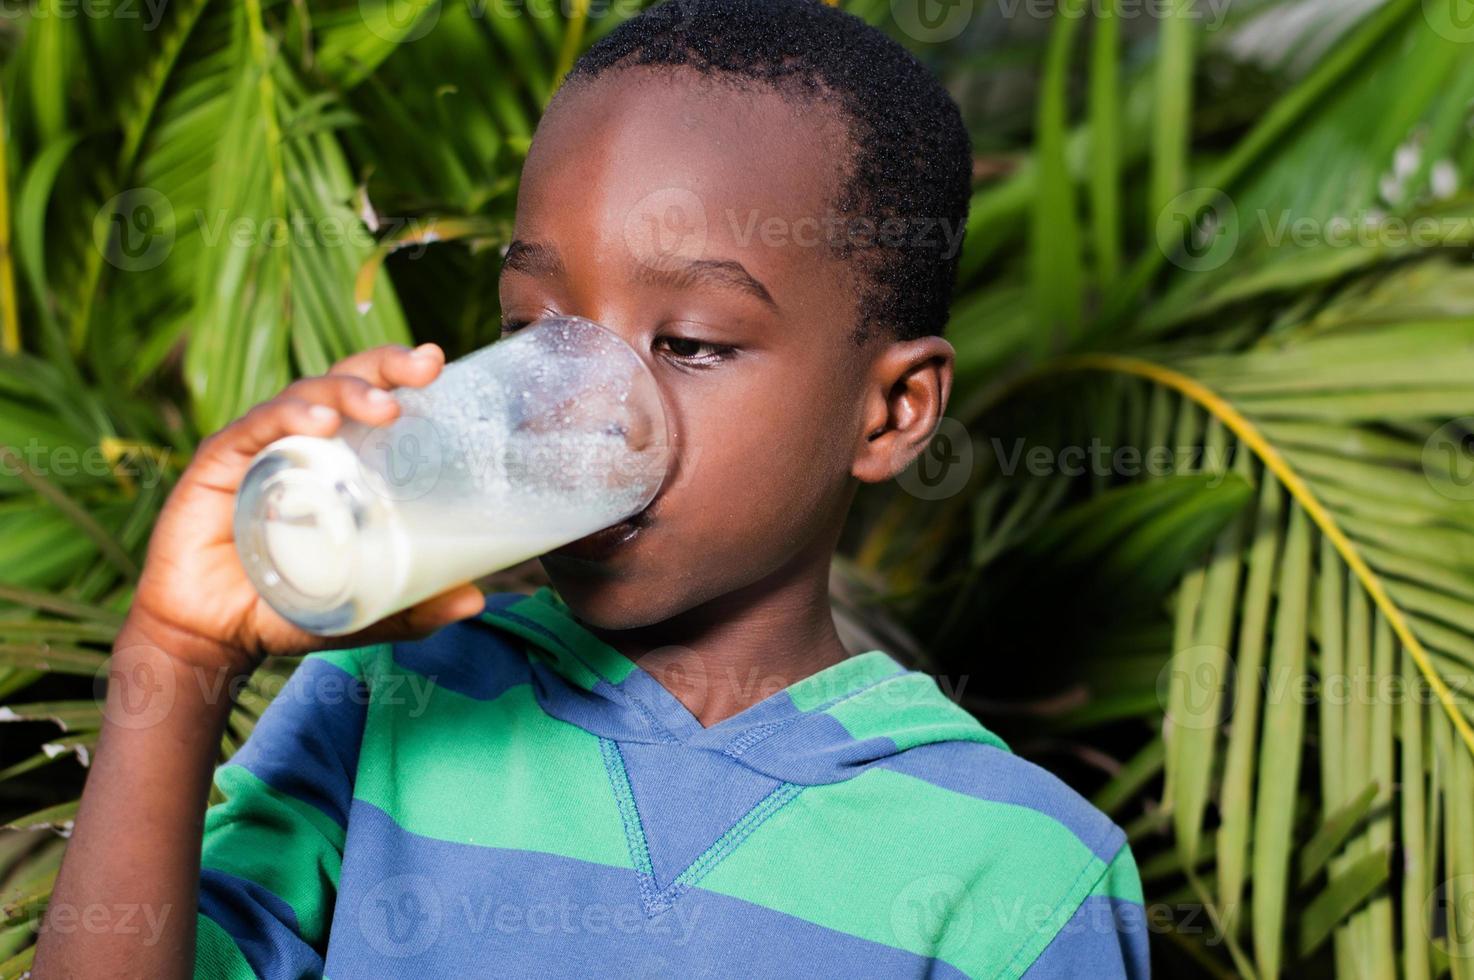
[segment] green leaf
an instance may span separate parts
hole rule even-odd
[[[21,831],[49,829],[65,836],[69,835],[78,807],[78,802],[72,801],[43,809],[14,819],[3,825],[0,829]]]
[[[64,731],[98,731],[102,726],[102,713],[100,704],[95,701],[59,701],[0,705],[0,722],[46,721],[55,724]]]
[[[1355,797],[1328,817],[1320,828],[1301,850],[1299,862],[1299,885],[1307,886],[1322,869],[1333,854],[1339,849],[1369,812],[1380,791],[1378,784],[1374,782],[1369,784]]]
[[[1200,832],[1209,797],[1225,697],[1231,687],[1228,653],[1235,625],[1241,570],[1243,524],[1241,511],[1234,511],[1234,517],[1219,535],[1210,560],[1193,588],[1182,587],[1178,614],[1182,639],[1174,651],[1167,720],[1169,726],[1168,783],[1179,852],[1183,857],[1200,853]],[[1217,473],[1222,474],[1228,442],[1222,425],[1213,424],[1207,444],[1207,455]],[[1248,481],[1251,456],[1243,450],[1237,453],[1242,502],[1246,504],[1252,493]]]
[[[1309,956],[1328,938],[1332,928],[1386,883],[1390,875],[1390,847],[1384,847],[1360,858],[1329,883],[1326,889],[1309,904],[1302,915],[1299,940],[1300,956]]]
[[[1268,680],[1274,686],[1265,703],[1263,732],[1260,745],[1258,790],[1254,814],[1252,929],[1255,958],[1261,977],[1278,977],[1282,967],[1282,936],[1287,917],[1288,883],[1301,753],[1297,750],[1304,730],[1305,705],[1300,686],[1306,675],[1306,621],[1309,602],[1311,533],[1309,518],[1298,508],[1290,513],[1278,587],[1279,603],[1275,613]]]
[[[1084,0],[1065,0],[1053,21],[1040,94],[1037,124],[1039,179],[1030,237],[1030,266],[1033,285],[1037,343],[1047,351],[1056,337],[1074,336],[1081,326],[1083,277],[1079,223],[1073,181],[1066,159],[1067,119],[1067,75],[1075,33],[1083,18]]]
[[[1172,199],[1188,186],[1187,159],[1191,141],[1192,67],[1195,21],[1192,0],[1172,0],[1160,20],[1159,33],[1160,50],[1155,64],[1155,105],[1152,146],[1151,178],[1147,227],[1155,230],[1159,217]]]
[[[1120,141],[1122,121],[1118,60],[1120,21],[1116,10],[1119,0],[1104,0],[1098,7],[1092,53],[1089,98],[1089,128],[1092,156],[1089,180],[1094,254],[1097,278],[1103,283],[1112,284],[1118,278],[1121,266],[1121,227],[1120,184],[1122,168]]]
[[[0,643],[0,665],[92,677],[106,662],[106,656],[95,651],[68,645],[46,643],[28,644]]]

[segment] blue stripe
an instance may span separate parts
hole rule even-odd
[[[356,772],[370,691],[364,681],[325,660],[310,658],[301,663],[266,710],[249,739],[232,758],[230,764],[242,766],[271,787],[321,810],[339,825],[345,827]]]
[[[677,741],[699,735],[704,730],[700,722],[681,701],[648,672],[636,665],[618,685],[605,685],[618,691],[618,696],[642,707],[648,717],[668,741]]]
[[[487,593],[482,613],[499,613],[511,606],[528,598],[528,594],[513,592]]]
[[[880,766],[924,780],[933,785],[986,801],[1017,805],[1038,811],[1066,827],[1103,862],[1109,864],[1126,838],[1124,832],[1106,816],[1057,777],[1046,770],[1014,754],[983,743],[967,742],[943,742],[917,746],[881,762]]]
[[[601,679],[596,681],[592,689],[586,689],[569,681],[555,668],[540,660],[533,660],[529,667],[538,703],[549,716],[576,726],[595,735],[618,740],[622,743],[636,741],[657,744],[678,744],[682,739],[662,721],[669,713],[655,709],[643,699],[629,696],[623,688]],[[692,724],[699,734],[701,725],[688,715]]]
[[[641,976],[726,977],[737,975],[819,978],[889,977],[963,977],[949,965],[820,926],[761,906],[694,887],[658,915],[645,914],[636,872],[552,855],[439,841],[405,832],[385,812],[357,800],[325,968],[336,980],[478,976],[542,977]]]
[[[1150,975],[1147,925],[1143,905],[1124,899],[1095,895],[1087,898],[1025,973],[1026,980],[1049,980],[1089,976],[1095,980],[1143,980]]]
[[[290,906],[263,886],[224,872],[206,868],[201,871],[198,902],[199,912],[212,920],[234,939],[243,956],[254,972],[264,980],[297,980],[302,977],[323,975],[322,956],[300,938],[298,921]]]
[[[396,665],[429,679],[438,686],[476,700],[486,701],[495,699],[511,688],[529,681],[530,673],[526,656],[516,644],[520,641],[506,634],[496,633],[472,625],[476,620],[468,620],[447,625],[429,636],[413,642],[398,642],[393,645],[393,658]]]
[[[677,746],[630,743],[621,744],[626,773],[643,825],[656,885],[662,889],[670,884],[726,832],[780,785],[779,781],[747,769],[720,754],[690,750]]]
[[[818,785],[839,782],[857,775],[870,765],[894,756],[898,750],[895,741],[882,735],[857,741],[840,722],[830,714],[810,712],[797,716],[796,724],[779,722],[775,725],[755,727],[732,741],[726,752],[750,768],[784,781],[805,785]]]

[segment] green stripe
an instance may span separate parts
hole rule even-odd
[[[710,872],[700,886],[872,941],[947,960],[973,976],[1000,974],[1021,951],[1044,947],[1107,868],[1067,827],[1028,807],[977,800],[895,772],[873,768],[843,783],[809,787],[754,831],[746,843]]]
[[[906,669],[883,651],[873,650],[856,655],[832,665],[790,686],[787,690],[792,701],[802,711],[813,710],[886,678],[902,673]]]
[[[233,763],[227,763],[216,770],[215,784],[228,797],[250,797],[252,806],[259,805],[254,801],[256,796],[264,794],[269,798],[273,807],[284,806],[295,812],[295,819],[309,823],[315,833],[341,852],[345,838],[345,829],[319,808],[290,794],[279,791],[244,767]],[[207,815],[220,811],[222,820],[233,811],[228,805],[223,809],[216,807],[207,811]]]
[[[547,715],[539,706],[529,685],[521,684],[486,702],[431,685],[422,712],[410,703],[370,704],[354,797],[382,809],[404,830],[440,840],[541,852],[623,868],[631,868],[617,805],[610,791],[597,736]]]
[[[197,914],[197,923],[194,976],[200,980],[255,980],[256,976],[233,939],[221,926],[202,914]]]
[[[530,600],[518,604],[515,609],[556,634],[582,662],[610,684],[619,684],[635,670],[634,662],[614,648],[600,640],[577,620],[571,610],[553,590],[544,586]]]
[[[592,692],[601,678],[585,665],[558,641],[552,640],[530,620],[516,619],[498,612],[486,612],[477,617],[483,622],[499,630],[521,638],[526,641],[522,651],[531,659],[536,659],[551,665],[561,676],[580,689]]]
[[[241,766],[227,765],[216,771],[215,782],[228,799],[206,812],[201,866],[223,872],[257,883],[285,902],[294,912],[305,940],[316,945],[325,938],[331,907],[330,897],[337,892],[345,831],[317,808],[280,792]]]
[[[587,690],[592,690],[599,678],[613,685],[622,682],[635,668],[633,661],[599,639],[575,619],[570,609],[553,590],[544,586],[533,595],[512,603],[503,610],[483,613],[480,619],[533,641],[567,678]],[[563,649],[559,651],[548,647],[548,637],[518,621],[514,616],[530,621],[553,635]]]
[[[1011,959],[997,972],[999,977],[1020,978],[1038,958],[1065,926],[1105,872],[1105,866],[1096,858],[1093,864],[1080,872],[1048,914],[1044,914],[1047,905],[1041,904],[1022,908],[1023,916],[1030,926],[1022,932],[1022,940]],[[956,959],[948,960],[972,975],[978,975],[973,964],[994,959],[997,951],[990,938],[980,937],[974,929],[971,941]],[[1042,917],[1034,921],[1033,912],[1039,912]]]
[[[1084,875],[1073,889],[1067,901],[1062,903],[1057,914],[1050,916],[1035,935],[1020,949],[1002,975],[1012,977],[1020,976],[1028,970],[1067,924],[1080,904],[1088,897],[1099,897],[1143,903],[1143,894],[1136,863],[1128,845],[1123,843],[1109,865],[1103,868],[1093,884],[1082,884],[1088,880]]]
[[[305,659],[320,660],[336,666],[352,676],[361,678],[366,675],[365,664],[374,665],[386,657],[392,656],[392,648],[390,644],[375,644],[367,646],[337,650],[318,651],[308,655]]]
[[[917,745],[946,741],[971,741],[991,744],[1005,750],[1009,749],[1002,740],[982,726],[973,716],[943,694],[932,677],[921,673],[909,673],[876,685],[827,709],[826,713],[833,717],[858,741],[873,737],[890,737],[901,751]]]
[[[1134,856],[1128,845],[1124,844],[1112,860],[1105,874],[1091,894],[1116,899],[1144,904],[1144,894]]]
[[[698,882],[751,834],[759,826],[773,814],[793,800],[806,787],[784,782],[764,798],[701,854],[677,879],[677,886],[688,887]]]

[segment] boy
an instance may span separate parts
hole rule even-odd
[[[105,728],[52,908],[139,902],[165,922],[158,943],[94,932],[42,940],[38,976],[244,977],[631,976],[1145,976],[1147,965],[1140,885],[1123,832],[1055,778],[1018,758],[922,676],[877,650],[847,657],[828,609],[827,570],[856,484],[891,479],[918,454],[947,405],[954,353],[942,336],[969,194],[970,146],[954,103],[905,50],[853,17],[810,0],[679,0],[638,16],[597,44],[575,67],[540,125],[526,163],[500,290],[507,331],[550,313],[585,315],[617,331],[650,358],[678,433],[675,471],[644,513],[543,557],[553,589],[485,598],[469,583],[332,645],[284,624],[249,588],[229,541],[232,494],[252,453],[287,432],[330,434],[343,415],[381,425],[398,412],[382,388],[429,383],[444,363],[438,347],[376,349],[348,358],[325,377],[304,379],[204,442],[159,519],[135,603],[115,651]],[[217,692],[268,656],[311,652],[217,782],[226,799],[199,821],[228,704]]]

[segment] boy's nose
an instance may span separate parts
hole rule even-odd
[[[583,309],[574,309],[568,314],[584,317],[603,327],[620,338],[636,352],[647,364],[651,363],[651,341],[653,337],[653,326],[642,321],[639,312],[612,308],[607,306],[599,307],[591,307],[587,312]]]

